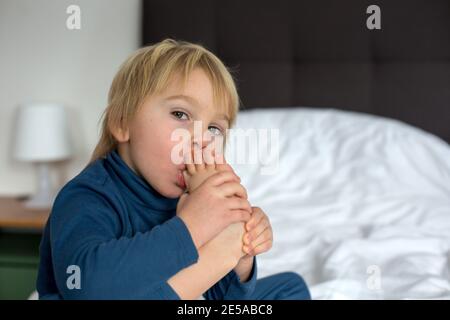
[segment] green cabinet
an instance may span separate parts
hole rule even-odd
[[[41,234],[26,233],[0,230],[0,299],[27,299],[36,288],[36,282],[39,260],[39,247]]]

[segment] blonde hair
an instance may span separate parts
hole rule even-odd
[[[162,92],[175,75],[181,76],[181,80],[185,83],[189,75],[194,68],[201,68],[209,78],[212,84],[214,101],[215,105],[225,107],[229,120],[230,127],[234,124],[239,107],[239,99],[234,81],[229,71],[221,61],[212,53],[200,45],[171,39],[167,39],[156,44],[138,49],[123,63],[115,76],[111,85],[108,97],[108,104],[101,117],[102,121],[101,136],[92,154],[89,164],[104,156],[116,148],[117,142],[111,132],[111,128],[124,128],[135,115],[146,97]]]

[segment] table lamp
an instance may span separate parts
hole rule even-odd
[[[18,111],[16,133],[14,147],[14,156],[16,160],[27,162],[31,162],[36,165],[38,177],[37,184],[37,192],[23,204],[29,208],[49,208],[52,206],[56,193],[52,185],[50,177],[50,162],[68,159],[71,154],[71,143],[65,109],[62,105],[47,103],[34,103],[21,106]]]

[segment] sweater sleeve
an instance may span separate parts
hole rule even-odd
[[[65,299],[180,299],[166,281],[181,270],[197,262],[198,253],[187,227],[180,218],[176,216],[144,233],[137,233],[130,237],[118,237],[122,227],[120,215],[114,214],[114,208],[101,196],[89,191],[65,194],[55,201],[50,219],[50,238],[54,273],[59,293]],[[74,288],[69,283],[74,265],[80,272],[80,288]]]
[[[257,278],[257,269],[256,256],[253,261],[253,266],[249,278],[246,282],[241,282],[239,276],[233,269],[224,277],[212,287],[202,295],[207,300],[246,300],[251,299],[255,289]]]

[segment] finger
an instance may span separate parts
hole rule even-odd
[[[244,222],[248,221],[249,218],[250,220],[250,214],[248,211],[239,209],[235,209],[237,210],[230,210],[230,214],[228,216],[228,224],[230,224],[238,222]]]
[[[237,209],[245,210],[246,211],[251,215],[251,207],[247,200],[238,197],[234,197],[227,200],[228,208],[232,210]],[[248,220],[247,218],[247,221],[252,217],[250,216]]]
[[[247,199],[247,192],[246,190],[240,183],[236,182],[227,182],[217,187],[220,191],[223,197],[237,196],[244,199]]]
[[[268,219],[261,219],[259,223],[248,232],[250,240],[251,241],[255,240],[264,230],[270,226]]]
[[[253,229],[254,227],[258,225],[265,216],[263,212],[256,207],[252,207],[252,218],[246,225],[246,230],[249,231]]]
[[[243,245],[243,248],[242,249],[247,255],[252,256],[253,256],[251,248],[247,245]]]
[[[225,172],[219,172],[209,177],[204,183],[211,187],[216,187],[226,182],[231,182],[233,181],[240,182],[240,179],[234,173],[227,171],[223,171]]]
[[[268,251],[272,248],[272,240],[269,240],[257,246],[256,248],[250,249],[250,251],[253,255],[257,255]]]
[[[251,242],[250,240],[250,236],[248,232],[246,232],[243,237],[244,244],[248,246],[249,246]]]
[[[249,245],[251,248],[255,248],[265,242],[272,239],[272,231],[270,227],[266,227],[256,238],[253,238],[249,244]]]

